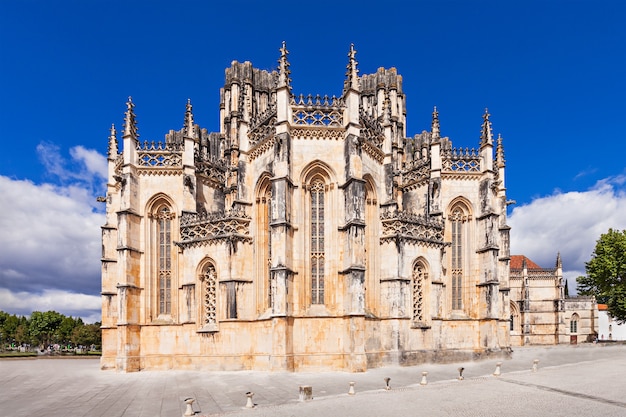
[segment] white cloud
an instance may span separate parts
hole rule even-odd
[[[52,176],[62,184],[69,188],[74,188],[79,187],[83,190],[92,194],[103,188],[107,175],[107,158],[94,150],[87,149],[82,146],[76,146],[71,148],[69,152],[72,159],[67,160],[60,154],[60,150],[57,145],[45,142],[43,142],[37,145],[37,152],[42,163],[45,167],[48,174]]]
[[[0,304],[3,310],[18,315],[29,315],[34,311],[56,311],[67,316],[80,317],[87,323],[92,323],[97,321],[101,321],[101,300],[100,296],[76,293],[52,289],[44,290],[40,293],[34,293],[23,291],[13,292],[4,288],[0,288]]]
[[[107,178],[107,162],[106,158],[96,151],[84,148],[83,146],[77,146],[69,150],[70,154],[74,159],[83,163],[88,172],[93,173],[103,178]]]
[[[86,190],[75,186],[65,187],[48,184],[38,185],[26,180],[14,180],[0,175],[0,206],[3,210],[0,220],[0,245],[3,255],[0,259],[0,288],[6,288],[17,291],[39,291],[45,288],[49,288],[80,292],[97,293],[99,288],[101,246],[100,241],[100,227],[104,222],[104,215],[96,211],[95,197]]]
[[[622,175],[598,181],[594,187],[586,191],[561,193],[557,192],[550,196],[535,199],[530,203],[513,209],[508,222],[511,227],[511,254],[524,255],[531,259],[539,265],[546,268],[554,266],[557,254],[561,253],[563,263],[564,275],[569,281],[571,290],[576,277],[585,274],[585,262],[589,261],[600,235],[607,232],[610,228],[621,230],[626,229],[626,192],[624,188],[626,176]]]

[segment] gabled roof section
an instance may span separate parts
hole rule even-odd
[[[544,269],[535,263],[524,255],[511,255],[510,264],[510,269],[522,269],[524,261],[526,262],[527,269],[531,270],[534,269]]]

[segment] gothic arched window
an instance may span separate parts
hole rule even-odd
[[[172,214],[168,206],[163,206],[157,210],[158,246],[158,309],[159,315],[171,315],[172,286],[172,270],[171,247],[172,243],[171,234],[171,226]]]
[[[466,218],[465,214],[462,208],[458,206],[453,209],[450,217],[452,246],[451,247],[451,267],[452,283],[451,287],[452,299],[452,310],[463,310],[463,279],[464,271],[463,267],[464,259],[464,247],[463,243],[465,238],[464,233],[464,226]]]
[[[265,309],[274,307],[273,306],[271,267],[271,260],[272,256],[271,249],[272,245],[271,240],[272,202],[272,187],[268,176],[264,176],[259,181],[256,193],[256,228],[255,269],[257,272],[257,289],[258,293],[257,302],[257,310],[260,312]]]
[[[577,313],[574,313],[571,318],[570,323],[570,333],[572,334],[576,334],[578,330],[578,326],[579,316]]]
[[[424,289],[425,283],[428,278],[428,273],[426,268],[422,262],[417,262],[413,268],[412,281],[413,309],[413,321],[418,322],[423,322],[425,317],[425,310]]]
[[[312,291],[311,304],[324,304],[324,291],[325,255],[324,251],[325,241],[325,231],[324,227],[325,213],[325,193],[324,195],[325,185],[321,179],[315,179],[310,187],[311,241],[310,251],[311,271],[311,289]]]
[[[212,264],[207,264],[202,270],[200,278],[202,285],[201,289],[202,303],[202,317],[201,322],[204,328],[205,327],[217,326],[217,276],[215,268]]]

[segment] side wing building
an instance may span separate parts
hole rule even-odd
[[[113,127],[109,139],[106,223],[102,228],[103,369],[134,371],[143,369],[290,370],[342,369],[355,372],[389,364],[409,365],[432,360],[460,360],[510,351],[509,230],[506,220],[505,163],[501,137],[494,140],[488,112],[484,113],[478,149],[454,148],[450,139],[441,136],[437,110],[433,111],[431,129],[409,138],[406,134],[406,99],[397,70],[380,68],[375,74],[359,75],[353,47],[349,51],[347,71],[341,97],[297,96],[291,92],[288,53],[283,43],[276,71],[268,71],[235,61],[226,69],[220,104],[220,132],[211,133],[195,124],[190,102],[187,106],[182,129],[167,133],[163,142],[140,142],[133,103],[129,98],[121,139]]]

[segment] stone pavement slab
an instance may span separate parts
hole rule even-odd
[[[589,345],[516,348],[511,359],[478,361],[453,364],[427,364],[411,367],[394,366],[369,370],[363,373],[331,372],[277,373],[259,372],[145,371],[127,374],[100,370],[98,359],[48,359],[0,360],[0,416],[125,416],[181,416],[185,411],[184,400],[189,397],[195,398],[193,408],[197,416],[317,416],[322,415],[361,416],[423,415],[430,416],[626,416],[626,345]],[[301,384],[313,386],[313,401],[298,402],[298,388]],[[254,409],[245,409],[247,391],[254,392]],[[492,376],[497,362],[502,362],[500,377]],[[355,382],[356,395],[347,395],[350,381]],[[465,367],[463,382],[457,379],[459,366]],[[428,373],[426,387],[419,384],[424,370]],[[531,372],[533,359],[539,359],[538,372]],[[390,378],[391,391],[384,390],[386,377]]]

